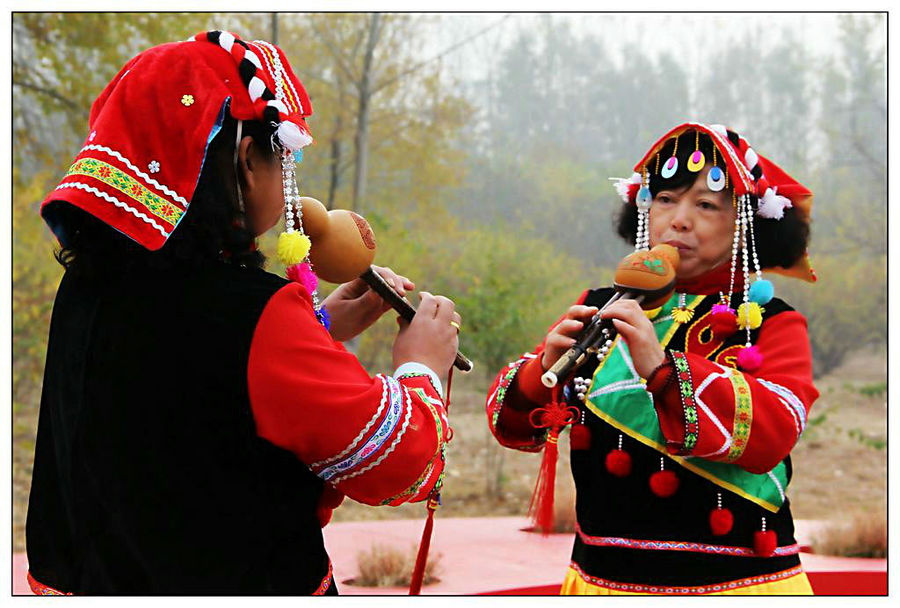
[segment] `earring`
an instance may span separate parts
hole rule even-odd
[[[652,195],[649,188],[649,180],[646,167],[642,167],[642,185],[638,192],[636,199],[636,205],[638,209],[638,223],[636,239],[636,251],[646,250],[649,249],[649,209],[652,203]]]

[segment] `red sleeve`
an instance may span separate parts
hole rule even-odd
[[[382,375],[370,376],[355,357],[336,342],[316,320],[308,292],[294,282],[279,290],[268,302],[255,329],[248,364],[249,395],[258,435],[278,446],[291,451],[318,476],[354,500],[373,505],[425,500],[443,475],[445,445],[449,426],[443,401],[426,375],[409,375],[398,379]]]
[[[667,440],[669,451],[719,461],[732,462],[750,472],[761,473],[769,471],[788,455],[804,429],[810,408],[818,395],[812,380],[812,360],[805,319],[799,312],[787,311],[768,318],[760,329],[756,344],[763,355],[762,366],[751,375],[689,353],[670,352],[668,363],[650,377],[647,388],[653,395],[661,429]]]
[[[551,398],[551,390],[543,386],[540,379],[544,372],[541,362],[541,357],[544,347],[543,343],[533,351],[508,364],[497,376],[489,389],[486,409],[490,430],[501,445],[524,451],[536,451],[541,449],[546,437],[546,429],[536,430],[529,421],[529,415],[532,409],[547,404]],[[584,291],[575,303],[580,305],[584,302],[588,292]],[[564,319],[563,315],[551,325],[550,330]]]

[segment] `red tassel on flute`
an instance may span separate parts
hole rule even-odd
[[[539,530],[543,536],[549,535],[553,530],[555,490],[555,481],[558,456],[558,430],[552,429],[549,434],[544,449],[543,456],[538,478],[529,509],[529,513],[535,529]]]
[[[556,467],[558,459],[558,439],[561,429],[579,419],[580,413],[577,408],[565,405],[559,401],[559,384],[553,390],[552,400],[546,407],[534,409],[531,413],[529,419],[534,428],[548,428],[549,430],[537,481],[529,509],[529,513],[535,528],[545,535],[549,535],[553,528]]]
[[[427,561],[433,529],[434,514],[437,508],[438,504],[436,499],[433,497],[428,500],[427,507],[428,513],[421,539],[414,568],[411,577],[409,595],[420,595],[421,588],[424,578],[425,568]]]

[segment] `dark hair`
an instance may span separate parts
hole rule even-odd
[[[81,276],[108,279],[145,268],[164,270],[179,267],[200,266],[218,261],[256,268],[264,266],[265,258],[256,248],[254,235],[245,227],[244,217],[237,202],[236,177],[233,163],[237,123],[225,110],[222,127],[209,144],[199,179],[187,211],[165,244],[157,251],[150,251],[88,213],[65,202],[54,202],[54,220],[63,226],[67,235],[65,246],[55,253],[55,258],[68,270]],[[272,128],[261,122],[243,121],[242,136],[250,135],[260,149],[274,161],[276,157],[271,145]]]
[[[806,253],[809,236],[809,226],[800,216],[795,207],[785,209],[783,218],[779,220],[764,218],[755,214],[753,220],[754,235],[761,267],[768,268],[776,266],[790,267]],[[678,169],[670,179],[664,179],[657,170],[657,161],[660,169],[672,154],[676,142],[675,137],[666,142],[657,156],[651,157],[648,162],[649,186],[653,197],[662,189],[678,190],[690,188],[696,180],[699,174],[687,170],[688,157],[696,150],[696,131],[688,131],[679,136],[677,149]],[[617,233],[629,243],[634,244],[636,239],[638,214],[636,204],[629,202],[623,204],[614,220]],[[699,139],[699,148],[704,154],[707,164],[711,165],[713,158],[713,142],[707,134],[701,133]],[[725,163],[717,150],[716,155],[717,164],[724,169]],[[738,135],[728,130],[729,140],[736,142]],[[758,206],[757,196],[751,196],[751,203],[754,209]],[[731,195],[732,189],[729,179],[729,187],[725,192]]]

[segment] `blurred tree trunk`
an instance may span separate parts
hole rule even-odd
[[[379,40],[381,27],[381,13],[373,13],[370,19],[363,63],[358,85],[358,105],[356,130],[354,141],[356,161],[354,175],[352,203],[351,207],[354,211],[359,210],[364,202],[368,157],[369,114],[372,91],[372,69],[374,52]]]

